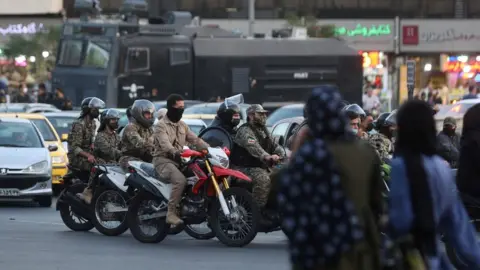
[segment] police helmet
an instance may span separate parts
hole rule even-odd
[[[82,111],[81,115],[83,116],[87,114],[89,114],[92,109],[98,109],[96,110],[102,109],[105,107],[105,103],[101,99],[94,97],[88,97],[84,99],[83,99],[81,103],[81,111]]]
[[[121,116],[120,115],[119,111],[114,109],[106,109],[101,113],[100,117],[100,121],[103,125],[103,123],[107,123],[109,120],[114,119],[119,120]]]
[[[234,114],[240,114],[240,107],[236,104],[229,104],[227,105],[224,101],[219,107],[217,111],[217,115],[220,120],[224,123],[227,124],[231,124],[232,126],[236,126],[240,123],[240,119],[233,119]]]
[[[142,99],[138,100],[136,100],[133,104],[131,110],[131,114],[133,118],[138,123],[143,126],[147,128],[151,127],[154,123],[155,119],[154,117],[155,107],[153,103],[148,100]],[[152,118],[148,119],[144,117],[145,113],[150,113]]]
[[[391,114],[388,112],[384,112],[383,114],[382,112],[374,122],[374,125],[376,129],[378,129],[383,126],[384,123],[386,118],[389,118],[387,117]]]
[[[365,112],[359,105],[355,104],[350,104],[350,105],[345,106],[343,110],[347,116],[351,119],[354,119],[359,117],[363,120],[366,116],[366,114]]]
[[[386,126],[396,126],[397,122],[397,110],[395,110],[390,113],[390,114],[385,120],[383,125]]]

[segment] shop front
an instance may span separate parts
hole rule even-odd
[[[450,20],[446,19],[438,20],[406,20],[401,21],[400,27],[401,37],[399,48],[401,52],[406,54],[408,59],[414,59],[417,63],[417,79],[416,87],[418,90],[423,89],[429,89],[433,88],[441,91],[445,104],[456,100],[464,94],[464,90],[471,84],[480,81],[479,69],[480,59],[480,20]],[[443,74],[443,79],[439,80],[439,74]]]
[[[49,27],[50,28],[55,26],[60,27],[63,22],[61,18],[22,18],[6,18],[0,19],[0,46],[4,46],[8,42],[9,38],[16,36],[33,37],[36,33],[49,31]]]

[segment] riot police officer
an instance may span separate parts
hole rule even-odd
[[[378,119],[376,123],[376,128],[378,129],[378,133],[372,134],[369,139],[370,145],[376,150],[379,157],[382,161],[390,160],[393,153],[393,139],[395,134],[396,124],[396,112],[394,111],[387,116],[384,120]]]
[[[90,170],[95,160],[92,150],[92,146],[96,129],[95,119],[97,119],[100,113],[99,110],[105,107],[105,103],[101,99],[94,97],[86,97],[81,104],[81,113],[79,118],[72,124],[72,128],[68,138],[68,159],[72,168],[78,170],[82,174],[78,177],[90,178]],[[87,202],[91,201],[92,193],[90,188],[86,188],[83,193],[78,195]]]
[[[247,114],[248,118],[247,123],[239,127],[234,139],[235,145],[232,150],[231,159],[232,165],[250,177],[253,183],[253,195],[259,207],[263,210],[266,206],[271,187],[269,167],[272,162],[278,162],[281,158],[285,157],[285,152],[283,148],[273,141],[266,127],[266,112],[260,104],[253,104],[247,110]]]
[[[346,106],[343,110],[349,119],[350,126],[352,133],[353,133],[357,136],[363,139],[368,139],[368,134],[365,133],[360,130],[360,126],[362,121],[366,116],[366,114],[364,110],[357,104],[351,104]]]

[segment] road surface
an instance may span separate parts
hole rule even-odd
[[[285,270],[289,269],[285,238],[282,233],[260,234],[250,245],[243,248],[229,248],[224,246],[216,240],[194,240],[184,233],[174,236],[170,236],[160,244],[143,244],[136,241],[129,232],[117,237],[106,237],[93,230],[89,232],[72,232],[63,224],[58,213],[54,208],[41,208],[30,203],[0,203],[0,269],[11,270],[82,270],[91,269],[114,270],[225,270]]]

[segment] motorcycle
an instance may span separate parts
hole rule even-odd
[[[230,186],[227,178],[232,177],[246,181],[251,181],[249,177],[240,172],[228,168],[229,162],[228,155],[230,154],[228,149],[214,148],[208,148],[208,151],[200,152],[188,149],[182,151],[182,157],[189,158],[189,161],[181,164],[182,171],[187,177],[187,184],[180,205],[180,215],[184,222],[185,226],[204,223],[207,219],[209,225],[214,234],[223,244],[233,247],[241,247],[247,245],[255,238],[257,231],[257,221],[254,217],[258,216],[258,209],[253,201],[252,196],[247,190]],[[171,185],[157,175],[153,165],[145,162],[131,161],[129,165],[129,172],[127,176],[126,184],[136,189],[138,193],[132,200],[128,210],[127,217],[130,230],[135,239],[144,243],[158,243],[164,240],[169,231],[170,227],[166,222],[167,207],[171,189]],[[142,228],[145,223],[156,230],[153,234],[145,233]]]
[[[108,236],[116,236],[121,234],[128,230],[128,225],[126,220],[127,204],[128,200],[133,194],[128,192],[124,185],[125,178],[123,170],[116,165],[106,164],[104,165],[94,165],[90,173],[93,174],[95,184],[93,190],[93,197],[90,205],[86,203],[75,194],[81,193],[86,188],[89,177],[89,173],[79,171],[71,168],[69,173],[64,178],[64,189],[59,196],[57,201],[56,210],[60,212],[62,220],[67,227],[74,231],[88,231],[95,228],[101,233]]]

